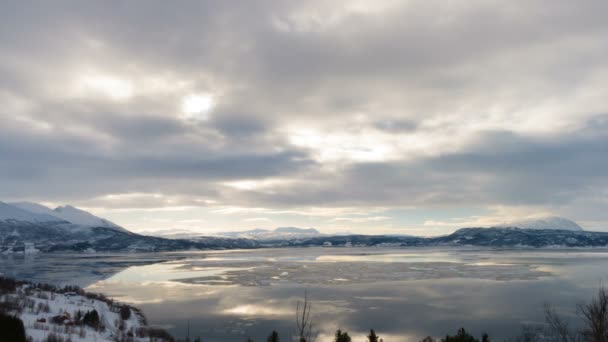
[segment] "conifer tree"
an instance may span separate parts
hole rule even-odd
[[[374,330],[372,329],[371,328],[370,333],[367,337],[368,338],[368,342],[381,342],[382,340],[376,334]]]
[[[342,332],[339,328],[336,332],[334,342],[351,342],[351,338],[346,331]]]
[[[280,341],[278,333],[276,331],[272,331],[272,333],[268,336],[267,341],[268,342],[278,342]]]

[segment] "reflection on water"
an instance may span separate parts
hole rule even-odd
[[[167,262],[149,265],[139,266],[132,266],[112,276],[105,281],[109,283],[118,282],[125,282],[137,284],[143,281],[148,282],[155,282],[178,281],[184,279],[203,277],[223,277],[224,272],[248,270],[245,268],[214,267],[191,267],[190,264],[181,261],[177,262]]]
[[[118,255],[98,259],[108,264],[115,258],[124,263],[130,259],[133,264],[110,276],[105,275],[93,280],[88,273],[88,290],[102,292],[142,308],[152,323],[166,328],[178,337],[184,337],[189,320],[191,335],[204,337],[204,341],[243,341],[247,335],[261,342],[273,330],[278,330],[285,340],[293,330],[295,307],[306,289],[312,298],[315,325],[320,332],[319,341],[331,341],[330,335],[339,327],[358,337],[353,341],[363,341],[365,333],[370,327],[379,331],[386,341],[417,341],[427,335],[442,336],[464,326],[478,336],[487,331],[495,341],[513,337],[523,324],[543,323],[542,303],[551,302],[567,316],[574,316],[576,304],[592,295],[600,281],[608,279],[608,254],[606,250],[510,250],[414,248],[402,249],[358,248],[300,248],[239,251],[217,251],[167,254],[157,254],[158,262],[150,264],[150,255]],[[59,270],[66,269],[65,261],[56,260]],[[54,262],[47,259],[46,264],[51,270]],[[72,261],[72,269],[78,265]]]

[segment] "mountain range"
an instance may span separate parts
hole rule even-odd
[[[436,237],[421,237],[398,235],[326,235],[313,228],[282,227],[271,230],[267,229],[258,229],[236,232],[218,233],[214,236],[205,236],[183,232],[172,235],[150,236],[133,233],[109,221],[77,208],[67,205],[53,209],[34,203],[25,202],[13,203],[0,202],[0,253],[22,253],[68,251],[83,252],[126,251],[170,251],[183,250],[279,247],[352,246],[480,246],[497,248],[550,247],[608,247],[608,233],[584,231],[579,225],[568,219],[552,217],[514,222],[488,228],[462,228],[448,235]]]
[[[282,227],[272,229],[263,229],[259,228],[248,230],[240,231],[220,232],[210,233],[211,236],[231,238],[251,239],[252,240],[261,241],[281,239],[298,239],[324,236],[328,235],[323,234],[314,228]],[[176,239],[195,239],[207,236],[202,234],[189,231],[168,232],[166,231],[154,231],[149,233],[151,235],[165,238]]]
[[[100,251],[166,251],[196,249],[223,248],[250,248],[256,246],[251,241],[243,239],[231,239],[219,237],[208,237],[200,238],[195,241],[186,239],[176,240],[142,235],[131,232],[107,220],[96,216],[83,210],[67,205],[51,209],[41,205],[27,202],[9,203],[0,202],[0,253],[8,254],[13,253],[25,253],[67,251],[95,252]]]

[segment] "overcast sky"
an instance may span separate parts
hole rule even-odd
[[[484,1],[367,1],[156,1],[1,1],[0,12],[0,201],[28,200],[53,205],[69,203],[92,211],[134,231],[165,229],[206,232],[284,226],[315,227],[328,232],[441,234],[459,227],[507,222],[515,218],[556,215],[573,219],[587,229],[608,229],[608,0]]]

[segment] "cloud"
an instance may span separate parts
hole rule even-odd
[[[360,0],[295,2],[261,0],[249,2],[186,1],[177,6],[163,2],[106,4],[57,2],[32,6],[25,3],[4,4],[0,16],[0,102],[0,198],[72,203],[109,210],[175,207],[202,207],[214,212],[231,208],[277,212],[305,226],[304,213],[318,224],[328,224],[327,213],[335,218],[390,217],[382,222],[399,225],[404,220],[376,210],[473,208],[481,213],[498,205],[566,215],[599,226],[608,222],[603,206],[606,202],[606,121],[608,29],[603,15],[608,9],[606,1],[510,3],[479,1],[446,4],[423,1],[388,1],[378,5]],[[199,93],[214,99],[200,121],[184,118],[183,101]],[[422,227],[425,221],[444,222],[444,218],[427,217],[414,223]],[[342,207],[361,216],[343,216]],[[377,222],[355,222],[371,229]]]

